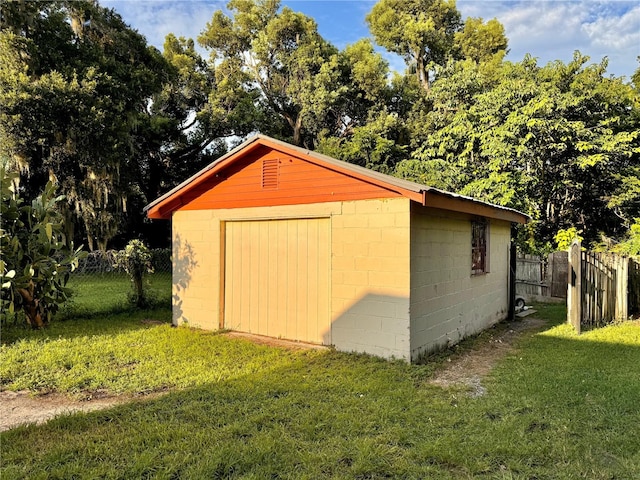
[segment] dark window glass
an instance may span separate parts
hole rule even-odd
[[[487,223],[484,221],[472,221],[472,274],[479,274],[487,272]]]

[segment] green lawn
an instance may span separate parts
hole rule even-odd
[[[130,310],[131,306],[129,298],[132,292],[132,286],[129,277],[124,273],[117,273],[112,272],[104,274],[76,274],[72,275],[67,286],[74,292],[70,302],[63,307],[57,317],[61,318],[86,317]],[[169,306],[171,301],[171,273],[162,273],[145,274],[145,292],[154,304]]]
[[[23,339],[3,339],[0,378],[4,388],[74,392],[96,389],[123,392],[170,390],[165,396],[124,404],[104,411],[61,417],[41,426],[21,427],[1,434],[2,478],[160,478],[164,479],[193,478],[347,478],[351,479],[404,478],[640,479],[640,324],[630,322],[584,333],[578,337],[562,321],[564,308],[550,305],[539,310],[550,324],[537,334],[524,334],[515,351],[500,362],[484,383],[488,393],[473,399],[461,388],[445,389],[429,384],[428,380],[453,354],[439,355],[422,367],[330,351],[290,351],[261,346],[215,334],[141,322],[144,318],[169,319],[167,310],[63,322],[44,332],[29,332]],[[457,351],[477,346],[489,338],[487,334],[464,344]]]

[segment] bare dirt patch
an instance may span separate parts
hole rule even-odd
[[[77,412],[87,412],[107,408],[131,399],[121,397],[113,397],[97,398],[86,401],[75,400],[61,394],[49,394],[41,396],[34,396],[28,391],[1,391],[0,396],[0,431],[4,431],[15,427],[19,425],[35,423],[40,424],[59,415],[69,414]]]
[[[61,394],[54,393],[37,396],[28,391],[0,391],[0,432],[26,424],[41,424],[55,417],[62,415],[67,415],[78,412],[89,412],[108,408],[112,406],[134,401],[138,398],[127,395],[113,396],[104,396],[99,393],[90,395],[81,401]],[[163,391],[146,395],[145,398],[161,395]]]
[[[443,387],[465,387],[469,389],[469,396],[476,397],[484,395],[486,391],[482,384],[482,380],[500,360],[513,350],[515,341],[524,333],[541,329],[547,323],[543,320],[530,316],[510,322],[503,328],[495,332],[487,331],[488,339],[475,348],[452,358],[448,358],[445,366],[435,374],[429,383]]]

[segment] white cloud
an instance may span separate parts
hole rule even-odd
[[[600,17],[591,22],[587,22],[582,25],[582,29],[591,41],[594,46],[598,46],[615,49],[622,49],[635,48],[640,54],[640,4],[620,16]]]
[[[227,1],[194,1],[132,0],[101,0],[101,5],[108,8],[114,8],[130,26],[136,29],[147,38],[148,43],[162,50],[164,39],[169,32],[179,36],[196,39],[205,27],[215,11],[219,9],[224,9]]]
[[[636,57],[640,52],[640,7],[636,1],[613,1],[605,2],[585,0],[577,1],[532,0],[518,1],[475,1],[459,0],[458,6],[464,16],[480,16],[487,20],[495,17],[504,25],[510,48],[509,59],[519,62],[527,52],[538,59],[541,64],[558,59],[565,62],[570,61],[575,50],[590,56],[593,62],[598,62],[605,56],[609,58],[608,72],[612,74],[630,76],[637,67]]]

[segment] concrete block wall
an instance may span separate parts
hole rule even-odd
[[[220,265],[221,251],[220,234],[222,221],[325,217],[331,218],[331,342],[338,350],[369,353],[386,358],[410,359],[409,291],[410,285],[409,263],[410,243],[410,201],[405,198],[386,199],[301,205],[211,210],[179,210],[173,214],[173,249],[174,263],[173,286],[173,322],[177,325],[187,322],[191,326],[211,330],[219,329],[220,320]]]
[[[368,353],[386,358],[396,358],[410,360],[410,329],[409,306],[410,200],[403,198],[343,202],[341,214],[332,216],[332,342],[338,350]]]
[[[472,335],[505,318],[508,313],[508,288],[510,223],[491,219],[489,229],[489,273],[478,275],[471,275],[471,216],[438,210],[413,205],[412,209],[411,256],[411,359],[415,361],[423,355],[456,343],[466,336]]]
[[[187,324],[194,327],[210,330],[218,329],[219,289],[220,280],[219,263],[220,242],[219,229],[219,222],[211,210],[176,211],[172,218],[172,229],[173,283],[172,290],[173,318],[174,325]]]

